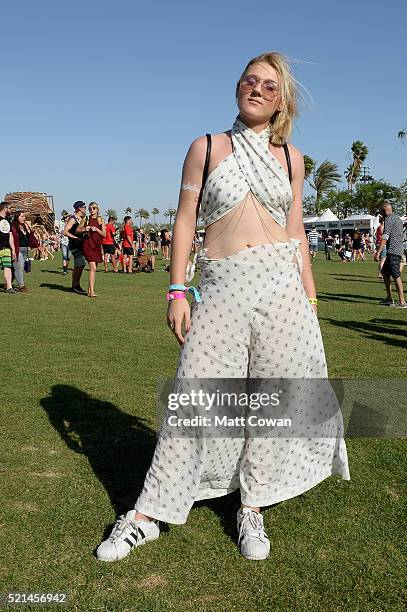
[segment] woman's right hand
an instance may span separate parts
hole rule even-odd
[[[183,345],[185,339],[182,335],[182,323],[184,322],[186,334],[190,329],[190,306],[186,298],[169,301],[167,315],[167,323],[180,345]]]

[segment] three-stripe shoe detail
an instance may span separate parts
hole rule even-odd
[[[156,540],[159,536],[159,530],[158,521],[134,520],[135,510],[127,512],[126,516],[121,515],[116,522],[110,535],[107,539],[99,545],[96,552],[96,556],[99,560],[106,561],[113,561],[122,559],[129,554],[131,550],[150,541]]]
[[[128,535],[124,540],[128,545],[132,548],[138,545],[140,541],[146,538],[145,534],[139,526],[135,531],[130,532]]]

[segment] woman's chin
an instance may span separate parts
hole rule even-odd
[[[241,118],[245,118],[252,121],[254,120],[266,123],[270,120],[270,117],[265,115],[264,110],[260,105],[257,106],[254,104],[249,103],[247,107],[246,105],[240,109],[240,114]]]

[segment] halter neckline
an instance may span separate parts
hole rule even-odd
[[[241,124],[239,125],[243,127],[243,129],[249,130],[256,136],[266,145],[268,146],[268,145],[270,141],[271,132],[270,125],[269,125],[259,133],[255,132],[252,128],[249,127],[238,117],[237,116],[235,124]]]

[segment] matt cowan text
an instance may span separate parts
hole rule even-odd
[[[260,417],[257,415],[251,415],[248,417],[240,416],[231,418],[231,417],[214,415],[214,417],[201,416],[201,415],[190,418],[181,418],[174,415],[169,416],[167,421],[169,426],[174,427],[211,427],[215,426],[226,427],[243,427],[247,425],[251,427],[292,427],[292,420],[288,418],[282,418]]]

